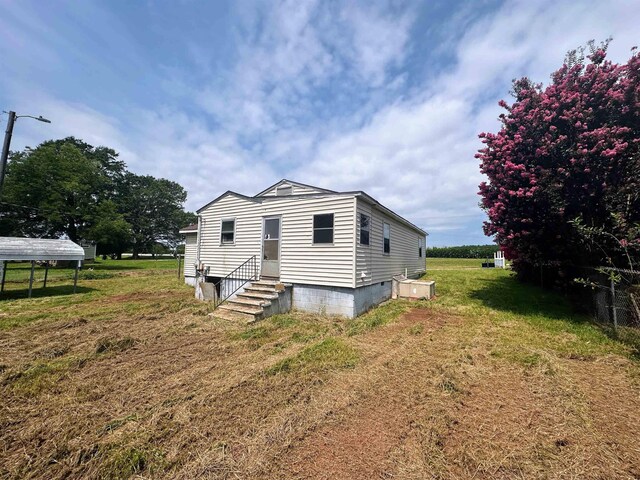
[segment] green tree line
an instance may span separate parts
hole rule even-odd
[[[426,249],[426,258],[476,258],[478,259],[493,258],[494,253],[498,251],[499,247],[496,245],[463,245],[465,246],[442,247],[431,247]]]
[[[175,182],[147,175],[138,175],[129,171],[114,149],[103,146],[95,147],[79,139],[69,138],[47,141],[35,148],[11,153],[0,204],[0,236],[19,236],[49,238],[67,237],[75,242],[90,241],[97,244],[99,254],[121,254],[130,249],[135,257],[140,253],[151,251],[158,244],[174,248],[180,240],[179,228],[195,220],[195,215],[184,210],[187,194],[183,187]]]

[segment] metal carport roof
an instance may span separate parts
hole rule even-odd
[[[75,260],[80,261],[84,260],[84,252],[83,248],[70,240],[11,237],[0,237],[0,261],[5,260],[32,261],[30,260]]]
[[[77,281],[78,277],[78,269],[85,255],[84,248],[69,240],[11,237],[0,237],[0,292],[4,291],[5,278],[8,261],[31,261],[31,267],[28,296],[31,297],[33,285],[35,261],[76,261],[73,292],[76,292]],[[46,287],[48,269],[49,266],[47,262],[46,267],[43,287]]]

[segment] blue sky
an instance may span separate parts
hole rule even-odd
[[[336,190],[363,190],[430,232],[430,245],[488,243],[480,230],[484,216],[478,207],[477,184],[482,180],[474,154],[479,147],[478,132],[497,130],[498,99],[508,97],[511,79],[526,75],[545,83],[566,52],[590,40],[614,36],[609,57],[624,62],[639,42],[640,1],[415,1],[364,2],[268,1],[201,2],[189,1],[0,1],[0,109],[51,118],[51,125],[21,119],[16,125],[12,149],[38,145],[43,140],[73,135],[92,144],[114,147],[133,172],[174,179],[188,190],[187,207],[193,211],[228,189],[252,195],[283,177]]]

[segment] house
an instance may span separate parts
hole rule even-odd
[[[184,272],[186,284],[208,287],[209,295],[219,299],[234,294],[233,298],[221,307],[247,314],[262,315],[265,305],[278,296],[274,287],[287,286],[285,293],[291,296],[284,303],[284,307],[354,317],[391,297],[391,280],[394,275],[402,274],[410,278],[418,278],[425,273],[426,232],[381,204],[363,191],[337,192],[284,179],[252,197],[228,191],[198,210],[198,223],[180,230],[186,238]],[[243,264],[244,271],[233,271]],[[246,279],[253,282],[245,285]]]

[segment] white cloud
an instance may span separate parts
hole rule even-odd
[[[505,4],[500,10],[474,22],[460,38],[456,46],[456,62],[453,68],[441,74],[418,95],[379,110],[365,126],[346,132],[339,132],[322,142],[313,161],[300,167],[295,174],[304,181],[334,188],[364,189],[395,210],[434,232],[453,229],[464,230],[470,223],[476,225],[478,241],[482,241],[480,230],[482,215],[478,209],[477,185],[482,180],[474,154],[481,145],[477,137],[478,132],[497,130],[498,100],[507,97],[511,79],[528,74],[536,81],[546,81],[552,71],[560,66],[566,52],[592,38],[601,40],[613,34],[615,38],[610,50],[610,58],[623,62],[629,55],[629,50],[636,40],[634,25],[640,24],[640,9],[631,9],[628,1],[593,4],[584,3],[514,2]]]
[[[425,79],[416,78],[411,63],[422,57],[415,53],[431,46],[418,44],[412,36],[417,6],[293,1],[236,4],[238,22],[234,64],[223,71],[215,67],[215,52],[187,42],[186,55],[200,74],[193,77],[171,65],[160,66],[157,73],[165,90],[187,106],[167,101],[154,107],[118,106],[108,115],[88,105],[61,99],[22,77],[10,84],[3,80],[3,87],[11,89],[20,112],[49,115],[55,123],[19,122],[13,148],[71,134],[93,144],[115,147],[133,171],[175,179],[189,190],[188,208],[195,209],[229,188],[249,195],[284,176],[328,188],[364,190],[394,210],[432,232],[431,243],[483,242],[477,188],[481,178],[474,154],[479,147],[478,132],[497,129],[498,99],[507,97],[511,78],[527,75],[544,82],[561,63],[565,52],[592,39],[601,40],[613,34],[609,58],[624,62],[636,41],[640,12],[635,1],[619,0],[611,2],[506,2],[497,10],[479,14],[472,3],[438,26],[446,35],[442,45],[433,47],[453,58],[453,63],[426,68]],[[39,40],[32,45],[36,59],[49,54],[46,44]],[[25,40],[18,30],[7,30],[17,45]],[[56,45],[64,45],[64,39],[56,39]]]
[[[389,15],[388,11],[382,11],[371,5],[365,8],[358,7],[354,4],[348,4],[343,11],[341,17],[347,26],[346,30],[352,30],[352,39],[353,48],[346,51],[350,51],[349,59],[363,79],[368,79],[373,86],[379,86],[385,81],[388,67],[400,66],[409,53],[408,43],[410,30],[412,23],[411,15],[407,12],[399,16]]]

